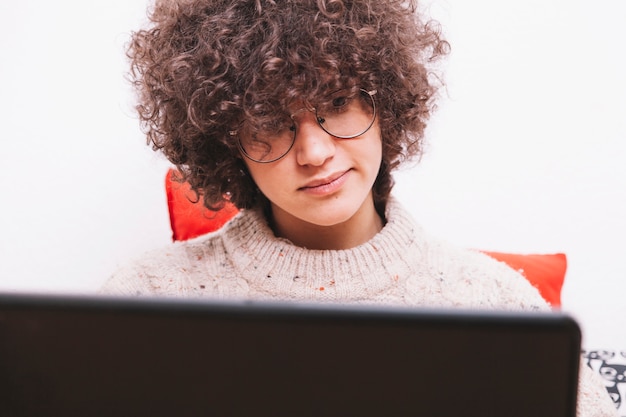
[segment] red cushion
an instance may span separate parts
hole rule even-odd
[[[183,241],[217,230],[235,215],[238,211],[236,207],[229,203],[221,210],[216,212],[208,210],[203,204],[201,200],[194,203],[196,196],[192,191],[188,183],[181,183],[172,179],[172,176],[175,171],[171,168],[166,175],[166,190],[172,235],[173,241]]]
[[[174,241],[183,241],[217,230],[239,211],[232,204],[228,204],[221,210],[217,212],[211,211],[204,207],[201,201],[194,203],[189,200],[196,198],[187,183],[180,183],[172,180],[173,169],[169,169],[166,178],[166,188],[171,227]],[[488,255],[507,264],[516,270],[520,271],[551,305],[557,307],[561,305],[561,291],[565,277],[567,265],[566,255],[561,253],[555,254],[530,254],[526,255],[483,251]]]
[[[517,254],[483,251],[488,255],[500,261],[504,262],[514,269],[522,273],[532,285],[536,287],[545,300],[555,307],[561,306],[561,292],[564,281],[567,268],[567,260],[566,255],[562,253],[552,254]]]

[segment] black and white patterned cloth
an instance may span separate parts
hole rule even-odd
[[[626,417],[626,351],[602,350],[583,350],[582,354],[584,361],[588,366],[601,375],[606,387],[618,410],[620,416]]]

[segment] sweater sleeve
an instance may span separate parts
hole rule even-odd
[[[578,396],[578,402],[577,417],[619,417],[617,410],[608,393],[599,375],[591,369],[581,360]]]
[[[185,296],[184,285],[192,268],[189,264],[188,254],[185,245],[174,245],[147,252],[142,256],[118,268],[105,282],[98,291],[101,295],[139,296]]]
[[[155,295],[154,289],[146,275],[146,271],[142,268],[140,262],[134,262],[120,268],[111,275],[100,288],[98,294],[105,295],[134,296]]]

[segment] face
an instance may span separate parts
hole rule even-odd
[[[294,117],[296,129],[295,140],[289,152],[282,158],[270,163],[259,163],[243,158],[254,181],[270,202],[275,226],[280,230],[291,229],[299,234],[304,230],[309,230],[311,226],[330,227],[356,221],[370,224],[375,220],[370,217],[377,215],[374,209],[372,187],[377,176],[382,158],[382,143],[380,129],[376,119],[369,130],[360,136],[349,139],[340,139],[328,133],[319,125],[313,112],[299,109]]]

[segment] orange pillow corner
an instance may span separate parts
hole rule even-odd
[[[561,307],[561,294],[567,269],[567,257],[565,253],[542,254],[518,254],[489,251],[481,251],[497,260],[505,263],[515,270],[520,272],[533,286],[537,288],[542,297],[553,307]]]
[[[231,203],[227,203],[222,210],[212,211],[204,206],[201,199],[197,200],[196,195],[191,189],[190,185],[186,182],[182,183],[175,179],[176,171],[174,168],[170,168],[166,174],[165,183],[169,215],[173,241],[182,241],[194,238],[219,229],[227,222],[238,213],[238,209]]]

